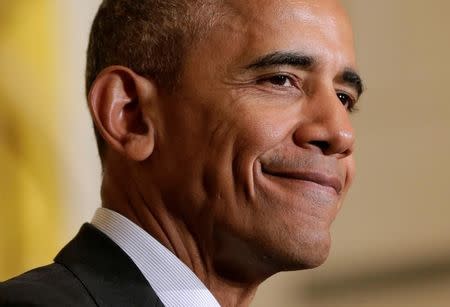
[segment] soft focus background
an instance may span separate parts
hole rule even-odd
[[[327,263],[316,270],[278,274],[261,287],[254,302],[254,307],[273,306],[450,306],[450,113],[450,36],[449,1],[443,0],[344,0],[354,25],[360,69],[368,87],[357,114],[353,117],[358,136],[357,156],[358,176],[352,191],[333,229],[333,248]],[[76,232],[82,222],[88,221],[99,204],[100,169],[91,125],[84,98],[83,78],[87,40],[90,25],[100,0],[0,0],[0,281],[33,267],[49,263],[57,252]]]

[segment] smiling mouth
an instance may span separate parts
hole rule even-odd
[[[342,191],[342,185],[340,180],[336,177],[328,176],[322,173],[316,172],[294,171],[277,171],[269,170],[263,167],[261,172],[267,175],[289,180],[303,181],[307,182],[311,182],[324,187],[331,188],[338,194]]]

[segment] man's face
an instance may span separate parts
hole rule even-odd
[[[330,241],[330,228],[354,175],[353,152],[354,135],[349,119],[349,111],[358,97],[358,80],[353,71],[355,64],[351,28],[340,6],[334,1],[269,1],[232,1],[228,17],[188,52],[179,88],[161,107],[162,120],[157,124],[157,145],[153,161],[161,171],[157,175],[163,197],[173,214],[184,222],[187,228],[202,245],[200,251],[214,259],[212,265],[231,274],[254,274],[245,270],[264,270],[268,272],[313,267],[321,264],[328,256]]]

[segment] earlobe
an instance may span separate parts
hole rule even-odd
[[[156,89],[151,81],[138,75],[129,69],[121,66],[111,66],[102,71],[93,84],[90,91],[88,99],[89,108],[96,127],[110,148],[132,160],[137,161],[142,161],[148,158],[152,154],[155,144],[153,120],[150,117],[149,111],[156,96]]]

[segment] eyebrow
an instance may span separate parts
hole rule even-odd
[[[350,68],[346,68],[343,72],[341,76],[342,81],[349,86],[350,86],[355,89],[358,94],[360,97],[363,93],[365,88],[363,82],[361,78],[357,72]]]
[[[258,69],[271,67],[276,66],[288,65],[293,66],[307,70],[312,68],[316,62],[314,58],[311,56],[296,52],[274,52],[263,56],[257,59],[246,67],[248,69]]]
[[[262,56],[258,58],[246,67],[246,69],[258,69],[267,68],[275,66],[281,66],[285,65],[292,66],[305,70],[310,70],[317,64],[317,60],[312,56],[303,53],[295,52],[280,52],[278,51]],[[345,68],[341,74],[340,78],[342,82],[351,87],[358,93],[358,97],[362,95],[364,91],[364,87],[362,79],[359,75],[354,69],[350,68]]]

